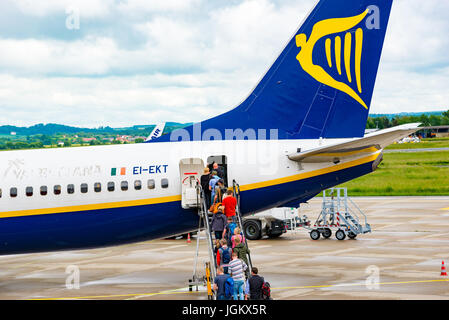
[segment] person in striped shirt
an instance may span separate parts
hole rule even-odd
[[[232,256],[232,260],[229,264],[229,270],[234,281],[234,284],[233,299],[238,301],[240,296],[240,300],[244,300],[244,286],[245,280],[244,271],[249,267],[243,261],[239,259],[237,253],[233,251]]]

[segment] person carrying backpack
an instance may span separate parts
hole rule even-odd
[[[217,258],[217,265],[223,268],[225,274],[228,274],[228,270],[229,264],[232,258],[232,249],[227,247],[227,242],[224,238],[221,241],[221,247],[218,251]]]
[[[234,233],[234,231],[237,226],[238,225],[234,222],[232,217],[228,217],[227,220],[228,223],[227,224],[224,231],[223,232],[223,238],[226,239],[229,247],[232,247],[232,237]]]
[[[231,296],[229,293],[229,289],[225,288],[228,286],[229,288],[229,283],[227,286],[227,280],[229,279],[233,280],[232,279],[229,275],[223,273],[223,268],[218,266],[217,271],[217,276],[215,277],[214,284],[214,291],[216,292],[217,300],[229,300]]]
[[[249,299],[252,300],[262,300],[262,297],[263,293],[262,291],[263,287],[264,282],[265,284],[264,278],[258,275],[258,268],[253,266],[251,272],[251,276],[248,280],[249,288]],[[268,286],[268,292],[270,291],[269,287],[269,283]]]

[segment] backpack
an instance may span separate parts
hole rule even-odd
[[[232,236],[233,234],[234,236],[234,231],[237,226],[235,222],[231,222],[228,226],[227,231],[228,235],[228,239],[231,240]]]
[[[209,209],[210,212],[214,213],[214,214],[218,212],[218,208],[223,204],[220,202],[216,203],[214,203]]]
[[[230,262],[231,258],[231,254],[229,253],[229,249],[228,247],[225,251],[225,249],[221,248],[220,254],[221,258],[221,260],[223,263],[224,264],[228,264]]]
[[[271,287],[269,283],[268,282],[264,282],[262,286],[262,299],[265,300],[271,300]]]
[[[229,299],[233,296],[234,286],[234,281],[232,277],[230,277],[226,279],[225,284],[225,296],[228,300]]]

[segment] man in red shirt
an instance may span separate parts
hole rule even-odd
[[[236,209],[237,201],[235,197],[233,195],[233,191],[231,190],[227,190],[227,196],[222,200],[222,204],[224,207],[224,213],[226,216],[227,217],[232,217],[234,220],[234,218],[236,214]]]

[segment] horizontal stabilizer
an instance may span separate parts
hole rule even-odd
[[[332,162],[337,163],[345,158],[363,154],[370,154],[382,149],[394,142],[407,136],[419,130],[420,123],[415,123],[411,124],[406,124],[382,130],[369,134],[364,137],[347,142],[318,148],[303,152],[288,155],[288,159],[299,162],[311,163]]]

